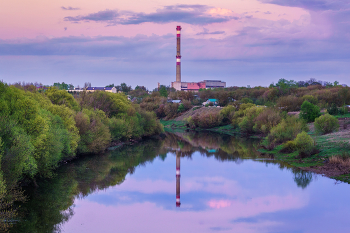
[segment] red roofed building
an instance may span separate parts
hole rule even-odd
[[[205,81],[197,82],[173,82],[171,83],[171,87],[172,87],[179,91],[181,90],[188,91],[198,91],[199,89],[216,88],[225,88],[226,86],[226,82],[223,82],[219,80],[203,80]]]
[[[206,87],[205,82],[200,82],[196,83],[194,82],[190,82],[192,83],[187,83],[187,90],[190,91],[198,91],[200,89],[205,89]]]

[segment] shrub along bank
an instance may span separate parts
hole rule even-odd
[[[75,158],[78,154],[97,153],[102,152],[113,142],[118,142],[131,139],[139,139],[143,137],[161,133],[163,131],[163,127],[156,118],[155,114],[141,109],[138,105],[132,104],[124,94],[118,94],[103,92],[83,93],[76,99],[65,91],[52,88],[43,93],[38,93],[35,89],[31,92],[0,82],[0,157],[1,161],[0,182],[0,193],[3,193],[15,186],[20,180],[27,179],[31,180],[36,177],[52,177],[52,171],[63,161]]]

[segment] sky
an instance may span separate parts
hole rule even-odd
[[[350,85],[350,2],[346,0],[219,0],[215,1],[203,0],[174,0],[152,1],[130,0],[126,1],[104,0],[64,0],[58,1],[36,0],[13,0],[0,2],[0,79],[7,83],[22,82],[40,82],[49,86],[56,82],[63,82],[83,86],[85,82],[91,82],[93,86],[105,86],[112,83],[117,85],[124,82],[132,86],[145,86],[151,90],[156,87],[158,82],[164,85],[168,85],[175,80],[176,52],[176,25],[182,26],[181,43],[181,58],[182,81],[195,82],[206,80],[221,80],[226,82],[228,86],[267,86],[281,78],[298,81],[313,78],[320,80]]]

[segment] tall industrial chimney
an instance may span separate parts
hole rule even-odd
[[[177,50],[176,59],[176,82],[181,82],[181,55],[180,51],[181,29],[182,29],[181,26],[177,26],[176,28],[177,32],[177,45],[176,52]]]

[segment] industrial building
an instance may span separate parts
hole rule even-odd
[[[206,80],[199,82],[182,82],[181,79],[181,53],[180,49],[181,43],[181,26],[177,26],[176,29],[177,33],[176,40],[176,81],[171,83],[171,87],[172,87],[178,91],[184,90],[185,91],[198,91],[199,89],[214,88],[225,88],[226,86],[226,82],[223,82],[219,80]]]

